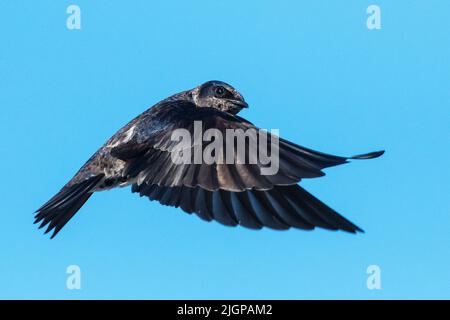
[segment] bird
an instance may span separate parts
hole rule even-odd
[[[94,193],[114,188],[131,186],[131,191],[167,206],[177,207],[206,221],[215,221],[227,226],[240,226],[257,230],[265,227],[278,230],[297,229],[312,230],[317,227],[330,230],[339,230],[351,233],[365,232],[363,230],[300,186],[300,180],[325,176],[323,169],[347,163],[351,160],[373,159],[382,155],[384,150],[347,157],[333,155],[313,150],[278,137],[278,171],[270,175],[262,175],[265,164],[260,162],[236,161],[229,163],[180,163],[173,160],[173,155],[197,147],[193,141],[181,150],[171,136],[178,128],[192,134],[196,123],[200,123],[202,130],[215,129],[222,133],[228,130],[256,130],[258,140],[263,138],[263,131],[247,120],[238,115],[240,111],[249,107],[243,96],[232,86],[222,81],[212,80],[191,89],[173,95],[160,101],[136,117],[120,129],[95,152],[71,179],[48,201],[34,213],[35,223],[40,223],[39,228],[47,227],[45,233],[53,231],[50,238],[54,238],[68,222]],[[251,152],[248,141],[244,145],[244,151]]]

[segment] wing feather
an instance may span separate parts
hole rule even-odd
[[[266,138],[270,140],[272,135],[256,127],[245,119],[211,108],[198,108],[194,104],[184,101],[172,101],[155,108],[159,118],[151,117],[153,122],[143,121],[136,124],[136,135],[127,142],[112,149],[111,154],[127,163],[125,174],[132,178],[136,177],[137,184],[155,184],[172,187],[178,186],[199,187],[210,191],[225,190],[231,191],[258,190],[268,190],[277,185],[292,185],[298,183],[301,179],[319,177],[324,175],[321,169],[347,162],[347,158],[329,155],[311,150],[297,145],[283,139],[279,139],[279,144],[270,146],[271,152],[279,151],[279,169],[274,175],[262,175],[261,170],[268,166],[255,156],[260,155],[259,144],[260,139]],[[217,163],[209,164],[204,163],[180,164],[174,162],[172,158],[173,153],[180,152],[179,140],[172,140],[172,133],[177,129],[183,129],[190,133],[191,137],[198,135],[194,125],[194,121],[201,121],[203,134],[208,129],[218,129],[226,139],[228,129],[244,132],[250,129],[257,133],[245,136],[245,155],[240,154],[234,144],[234,163],[224,164]],[[195,150],[201,142],[202,153],[209,143],[198,139],[192,139],[187,146],[183,146],[185,152],[191,151],[191,160]],[[223,145],[217,152],[221,152],[222,156],[226,160],[226,149]]]
[[[279,230],[285,230],[292,227],[305,230],[311,230],[318,227],[330,230],[341,230],[353,233],[363,231],[358,227],[306,191],[298,185],[286,186],[277,186],[269,190],[247,190],[240,192],[235,192],[224,190],[211,191],[198,187],[167,187],[155,185],[150,186],[145,184],[140,185],[134,184],[132,190],[146,196],[163,204],[178,207],[189,213],[195,213],[203,220],[208,221],[215,220],[222,224],[229,226],[240,225],[252,229],[260,229],[264,227]]]

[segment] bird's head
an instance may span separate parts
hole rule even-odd
[[[194,103],[199,107],[212,107],[232,114],[236,114],[244,108],[248,108],[248,105],[241,94],[231,86],[229,84],[219,81],[209,81],[195,88],[190,92]]]

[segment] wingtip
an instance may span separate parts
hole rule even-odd
[[[355,235],[360,233],[364,234],[365,232],[365,231],[357,226],[352,224],[352,227],[350,228],[341,228],[340,230],[353,234],[355,234]]]
[[[356,160],[371,159],[377,158],[384,154],[385,152],[385,150],[379,150],[381,151],[376,151],[364,154],[356,155],[351,157],[350,159]]]

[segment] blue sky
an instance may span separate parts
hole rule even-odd
[[[2,176],[0,214],[0,298],[62,298],[66,299],[119,298],[149,298],[206,299],[212,298],[339,299],[450,298],[450,248],[449,161],[450,45],[448,36],[450,3],[446,1],[206,1],[47,1],[1,1],[0,6],[0,139]],[[358,235],[317,230],[313,232],[264,230],[256,232],[242,228],[228,228],[140,198],[125,188],[95,195],[53,241],[34,226],[32,212],[55,193],[108,137],[132,118],[168,95],[191,88],[209,79],[224,80],[239,89],[251,106],[241,114],[263,128],[279,128],[281,136],[304,146],[334,154],[349,155],[381,149],[388,151],[382,158],[328,169],[324,178],[304,181],[305,188],[367,231]],[[366,8],[373,3],[381,7],[382,30],[366,29]],[[366,267],[376,264],[381,268],[382,290],[366,289]],[[73,3],[81,7],[81,30],[66,29],[66,8]],[[81,290],[66,289],[66,267],[74,264],[81,267]]]

